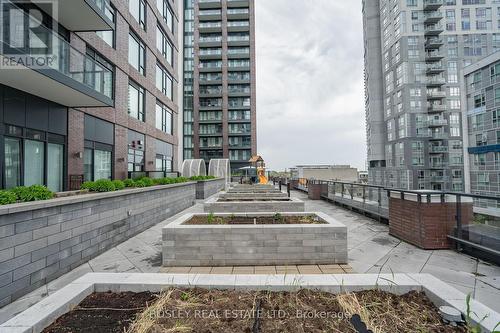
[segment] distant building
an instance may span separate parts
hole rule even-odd
[[[354,182],[358,181],[358,170],[348,165],[302,165],[290,169],[291,174],[293,178],[303,178],[321,180],[336,180],[350,182]]]
[[[474,64],[465,68],[462,83],[462,88],[466,93],[463,100],[464,110],[463,118],[464,122],[464,155],[465,183],[466,191],[475,194],[491,196],[500,196],[500,52],[496,52]],[[498,213],[498,201],[490,202],[482,200],[476,202],[476,208],[483,213],[492,213],[483,209],[495,208],[496,216]]]
[[[358,174],[358,182],[363,183],[368,183],[369,176],[368,171],[359,171]]]

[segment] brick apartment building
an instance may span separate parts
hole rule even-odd
[[[2,189],[21,185],[46,184],[53,192],[78,188],[81,181],[101,179],[120,179],[140,175],[160,176],[176,170],[179,162],[179,125],[179,81],[179,46],[182,42],[182,26],[179,22],[180,1],[166,0],[82,0],[62,1],[38,0],[26,1],[4,0],[2,4],[0,57],[2,61],[0,72],[0,181]],[[28,54],[36,58],[56,56],[49,66],[38,66],[31,64],[12,66],[12,59],[19,60]]]

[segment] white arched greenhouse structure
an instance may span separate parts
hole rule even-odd
[[[230,163],[229,159],[212,159],[209,163],[209,167],[208,174],[209,176],[213,176],[219,178],[223,178],[226,180],[226,184],[231,182],[231,172]]]
[[[207,175],[205,161],[202,159],[186,159],[188,160],[184,160],[182,167],[182,176],[188,178],[196,176],[205,176]]]

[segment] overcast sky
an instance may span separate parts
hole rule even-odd
[[[263,156],[269,169],[281,171],[299,164],[349,164],[365,170],[366,150],[363,80],[363,37],[361,7],[361,0],[256,0],[256,32],[257,74],[258,153]]]

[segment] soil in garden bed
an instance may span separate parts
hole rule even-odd
[[[133,294],[129,293],[112,294],[108,293],[95,293],[83,301],[78,308],[61,317],[43,332],[105,333],[110,332],[144,333],[197,332],[209,333],[224,332],[230,333],[237,332],[253,333],[282,332],[300,333],[304,332],[339,332],[354,333],[358,332],[350,321],[353,314],[360,315],[364,323],[375,332],[467,332],[463,327],[453,327],[443,323],[437,309],[422,292],[411,292],[401,296],[379,291],[368,291],[339,295],[319,291],[301,290],[297,292],[237,291],[227,291],[196,289],[169,289],[158,296],[148,293]],[[143,311],[134,309],[145,307],[145,303],[155,299],[157,301]],[[103,310],[95,311],[89,308],[102,308]],[[104,310],[106,308],[113,308],[116,310]],[[130,308],[134,310],[122,311]]]
[[[131,324],[136,318],[137,314],[142,313],[146,307],[155,303],[158,299],[158,295],[150,292],[135,293],[129,292],[121,293],[94,293],[83,300],[75,309],[59,318],[50,326],[45,329],[42,333],[123,333]]]
[[[273,216],[245,217],[246,216],[225,216],[223,217],[215,215],[201,216],[195,216],[182,224],[186,225],[253,225],[251,224],[264,225],[289,224],[327,224],[326,222],[313,215],[314,216],[284,216],[280,214],[277,214]]]

